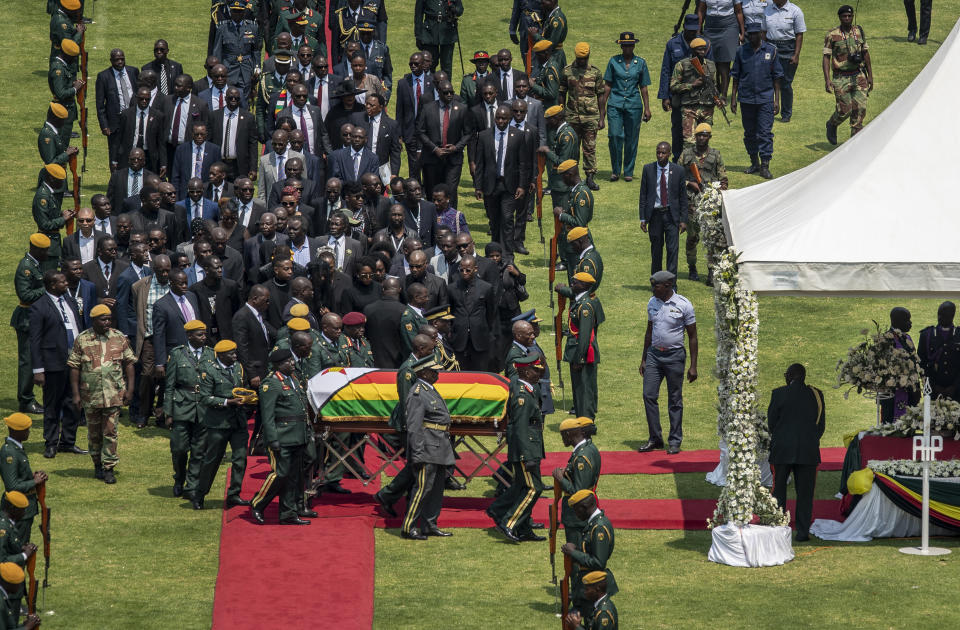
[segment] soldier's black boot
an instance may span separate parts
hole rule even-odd
[[[116,479],[112,469],[104,469],[102,475],[103,473],[103,481],[107,484],[116,484]]]
[[[706,286],[711,287],[713,286],[713,270],[712,268],[708,270],[708,272],[706,280]]]
[[[593,174],[589,174],[586,179],[586,184],[589,189],[593,191],[598,191],[600,188],[598,184],[594,180]]]
[[[689,265],[689,272],[688,276],[691,281],[699,281],[700,278],[697,270],[696,265]]]
[[[93,461],[95,470],[95,478],[102,481],[104,477],[104,473],[102,465],[101,460],[93,457]]]
[[[751,166],[744,171],[747,174],[753,174],[759,172],[760,167],[759,162],[759,158],[758,154],[753,154],[749,156],[751,161]]]
[[[759,171],[759,175],[766,179],[772,179],[773,177],[769,169],[769,161],[767,160],[761,163]]]
[[[837,138],[837,126],[833,125],[828,121],[826,124],[826,137],[829,143],[833,145],[836,145],[838,141]]]

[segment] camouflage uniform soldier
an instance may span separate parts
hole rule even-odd
[[[565,207],[567,194],[569,189],[557,169],[560,164],[568,160],[578,161],[579,155],[579,138],[576,132],[570,124],[566,122],[563,106],[555,105],[546,110],[544,115],[547,128],[547,147],[541,147],[537,150],[546,154],[546,168],[548,176],[548,185],[554,207]]]
[[[823,51],[823,69],[826,91],[835,93],[836,109],[826,124],[826,133],[828,141],[832,144],[837,144],[837,128],[845,119],[850,118],[851,136],[861,131],[866,113],[866,107],[869,93],[873,87],[873,73],[868,47],[862,27],[853,25],[853,8],[845,4],[838,11],[840,25],[827,33]]]
[[[719,151],[709,146],[712,130],[708,123],[700,123],[695,130],[696,145],[683,149],[679,162],[685,169],[687,177],[686,186],[690,210],[687,224],[686,255],[690,280],[699,281],[696,265],[700,230],[698,214],[696,208],[704,188],[712,182],[720,182],[722,189],[726,190],[728,181],[724,164]],[[708,248],[707,250],[708,275],[707,282],[708,286],[712,286],[712,271],[714,263]],[[699,181],[693,172],[692,164],[695,164],[699,175]]]
[[[576,60],[564,68],[559,87],[559,103],[564,105],[567,112],[567,121],[577,133],[582,143],[582,159],[586,176],[586,185],[592,190],[600,190],[593,178],[597,171],[596,156],[596,139],[598,130],[604,127],[606,102],[605,87],[601,71],[589,63],[590,46],[586,42],[579,42],[575,48]]]
[[[530,89],[534,97],[541,101],[545,110],[558,104],[560,76],[564,66],[560,64],[560,58],[559,53],[554,53],[550,40],[541,40],[533,45],[534,57],[530,78]]]
[[[690,43],[694,55],[680,60],[673,69],[670,81],[670,92],[680,98],[681,112],[681,123],[685,149],[694,145],[694,129],[701,123],[712,125],[715,102],[713,94],[712,82],[716,72],[716,67],[713,61],[705,58],[708,44],[701,38],[696,38]],[[704,75],[700,74],[694,66],[693,58],[698,60],[704,71]]]
[[[17,396],[20,411],[30,413],[43,413],[34,396],[32,369],[30,355],[29,330],[29,305],[44,296],[45,291],[42,279],[43,273],[40,265],[47,259],[47,251],[50,245],[50,239],[43,234],[36,233],[30,236],[30,250],[19,263],[15,273],[14,284],[19,303],[13,310],[9,325],[15,329],[17,336],[18,374]]]
[[[82,404],[87,420],[89,449],[95,468],[95,477],[109,484],[115,483],[114,469],[118,461],[117,448],[117,429],[121,407],[129,404],[133,396],[135,356],[124,333],[110,327],[111,311],[105,304],[94,306],[90,314],[92,327],[84,331],[77,337],[67,363],[70,368],[70,378],[74,405],[78,407]]]

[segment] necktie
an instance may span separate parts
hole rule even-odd
[[[173,120],[173,124],[171,132],[171,142],[178,145],[181,141],[180,123],[181,125],[181,107],[183,103],[183,99],[178,99],[177,107],[176,107]]]
[[[277,181],[283,181],[286,179],[285,175],[284,164],[285,160],[282,155],[277,155]]]
[[[193,176],[198,178],[202,178],[202,147],[198,146],[196,149],[195,158],[194,168],[194,172]]]
[[[354,165],[354,181],[359,180],[360,158],[361,155],[359,151],[355,152],[353,157]]]
[[[185,322],[191,321],[191,315],[189,311],[186,299],[182,295],[178,299],[181,312],[183,316]]]
[[[492,129],[496,123],[494,119],[495,113],[494,106],[490,103],[488,106],[488,114],[487,129]]]
[[[230,110],[227,117],[225,134],[224,135],[224,143],[223,150],[225,158],[233,158],[233,144],[230,136],[231,132],[232,120],[235,114]]]
[[[508,93],[507,76],[507,72],[501,70],[501,96],[502,100],[507,100],[511,97]]]
[[[660,197],[661,207],[669,207],[667,188],[666,168],[662,168],[659,186],[660,190]]]
[[[109,262],[103,266],[103,274],[106,280],[109,282],[111,273],[110,266]]]
[[[120,107],[121,113],[127,108],[130,102],[130,90],[128,85],[125,71],[119,73],[119,81],[121,90]]]
[[[142,279],[142,278],[146,277],[146,269],[145,267],[141,267],[138,272],[138,276]]]
[[[62,295],[58,300],[63,319],[66,329],[68,347],[72,348],[73,347],[75,335],[69,317],[68,318]]]
[[[223,96],[223,91],[222,89],[217,91],[219,92],[218,99],[218,109],[222,109],[224,107]]]
[[[137,141],[135,145],[137,147],[143,149],[145,120],[146,112],[141,110],[139,114],[139,119],[137,133]]]
[[[443,108],[442,132],[441,137],[441,145],[445,147],[448,143],[449,117],[450,108],[448,106]]]
[[[321,107],[321,113],[323,117],[326,113],[323,109],[323,90],[324,86],[323,79],[318,77],[317,84],[317,90],[316,101],[317,105]]]
[[[499,131],[499,144],[497,152],[497,173],[498,177],[503,175],[503,162],[505,146],[505,131]]]
[[[199,201],[195,201],[194,204],[194,210],[192,219],[202,218],[202,214],[201,205]]]
[[[99,229],[103,232],[109,234],[110,232],[109,227],[109,223],[108,219],[99,219]]]
[[[340,247],[339,240],[334,240],[333,247],[337,270],[340,271],[342,270],[342,265],[340,261]]]
[[[199,362],[200,358],[201,358],[202,348],[200,349],[195,350],[195,356],[197,361]]]
[[[258,311],[257,318],[263,332],[265,339],[269,345],[269,334],[261,314]]]
[[[300,129],[302,131],[304,138],[304,146],[305,152],[310,153],[310,144],[308,130],[306,123],[304,113],[305,115],[304,109],[301,108],[299,114]]]
[[[218,203],[220,198],[220,192],[218,188],[214,187],[212,191],[212,201],[214,201],[214,203]]]
[[[239,216],[238,223],[241,227],[246,227],[246,220],[248,209],[246,204],[240,205],[240,212]]]
[[[139,194],[140,190],[140,183],[139,179],[140,175],[138,172],[132,172],[132,183],[130,192],[130,196],[135,196]]]
[[[415,78],[416,83],[415,98],[416,102],[415,107],[415,114],[419,113],[420,106],[421,102],[422,92],[420,80],[419,78]]]
[[[168,86],[168,81],[165,68],[161,63],[160,72],[160,78],[159,85],[161,93],[165,95],[170,94]]]

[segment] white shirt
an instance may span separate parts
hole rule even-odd
[[[110,222],[109,217],[104,219],[96,218],[95,221],[95,229],[100,231],[105,234],[113,236]]]
[[[305,129],[301,129],[305,138],[308,139],[309,147],[312,151],[316,149],[313,145],[315,139],[314,128],[314,122],[310,114],[309,110],[305,108],[301,109],[294,107],[292,110],[294,120],[296,123],[298,128],[300,128],[301,116],[302,116]]]
[[[252,213],[252,201],[245,203],[238,201],[237,200],[238,208],[238,223],[240,226],[245,228],[249,226]]]
[[[223,138],[222,153],[224,158],[236,158],[237,154],[236,147],[236,133],[239,122],[238,119],[237,110],[231,110],[225,107],[224,111],[223,132],[222,134]],[[230,124],[229,135],[227,133],[227,126],[228,120]]]
[[[205,276],[205,273],[202,267],[198,263],[194,263],[192,266],[194,270],[197,283],[203,280]]]
[[[325,120],[329,109],[329,90],[330,84],[329,79],[329,75],[323,75],[319,82],[323,85],[323,89],[321,97],[321,102],[317,103],[321,110],[321,117]],[[316,93],[312,96],[316,97]]]
[[[178,307],[182,314],[185,310],[187,316],[186,321],[190,321],[196,318],[194,309],[186,297],[186,294],[178,296],[171,291],[171,295],[178,304]]]
[[[506,80],[507,92],[503,95],[504,100],[512,100],[514,92],[513,83],[513,78],[512,71],[508,71],[500,70],[499,82],[501,87],[505,78]]]
[[[669,161],[666,165],[662,166],[658,163],[656,163],[657,172],[656,175],[656,180],[654,184],[656,192],[656,201],[657,199],[656,207],[669,207],[669,200],[662,200],[660,190],[660,181],[662,173],[665,177],[666,185],[669,194],[669,180],[670,174]]]
[[[78,238],[82,264],[84,264],[94,259],[95,255],[95,245],[96,237],[95,232],[92,231],[90,237],[85,237],[80,231]]]
[[[375,153],[377,149],[377,144],[378,138],[381,119],[381,114],[378,114],[370,120],[371,129],[370,130],[370,134],[371,150]]]
[[[215,86],[211,85],[211,100],[210,111],[213,112],[220,110],[220,98],[222,93],[224,104],[224,109],[226,106],[226,89],[221,90]]]

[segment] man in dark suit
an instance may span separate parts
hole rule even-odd
[[[787,385],[773,390],[767,415],[771,441],[769,461],[774,470],[774,485],[772,493],[782,510],[786,509],[786,490],[788,478],[792,472],[796,488],[796,541],[809,540],[817,468],[820,462],[820,441],[825,429],[825,412],[822,392],[817,388],[805,384],[805,367],[800,364],[791,364],[784,374]]]
[[[367,319],[366,332],[374,357],[375,367],[383,369],[397,369],[404,360],[404,351],[398,334],[401,318],[406,308],[399,300],[402,285],[400,279],[389,277],[382,282],[382,291],[380,299],[367,305],[363,311]]]
[[[452,205],[458,208],[458,198],[457,193],[462,169],[464,149],[472,137],[473,127],[467,106],[458,100],[454,100],[455,90],[449,81],[444,81],[438,87],[440,100],[425,104],[417,122],[418,138],[422,146],[422,161],[424,172],[424,186],[430,192],[437,183],[446,183],[453,192]]]
[[[350,121],[354,126],[365,130],[367,137],[367,146],[377,157],[380,169],[379,176],[384,185],[388,184],[392,175],[399,174],[401,158],[401,131],[398,123],[389,117],[383,109],[385,105],[381,96],[375,93],[366,95],[365,108],[365,114],[356,113],[352,115]],[[384,173],[385,166],[390,169]]]
[[[94,230],[113,236],[117,236],[117,216],[112,213],[112,205],[106,195],[99,193],[93,195],[90,200],[95,215]]]
[[[117,283],[122,272],[129,264],[117,258],[117,241],[111,237],[104,237],[97,244],[97,258],[83,265],[84,276],[95,285],[98,299],[98,303],[103,303],[113,310],[116,304],[117,288]]]
[[[65,237],[62,243],[62,258],[71,257],[76,257],[84,262],[88,262],[96,256],[96,243],[106,235],[96,231],[94,227],[95,217],[93,211],[89,208],[81,208],[75,218],[78,229],[72,234]]]
[[[234,182],[235,199],[237,203],[237,229],[244,231],[250,235],[255,234],[258,228],[257,224],[261,215],[267,210],[263,202],[255,198],[255,185],[253,180],[247,177],[238,177]]]
[[[327,171],[331,177],[335,177],[344,182],[359,182],[361,176],[367,173],[377,174],[379,170],[379,159],[367,146],[367,131],[362,127],[358,126],[353,128],[350,135],[351,145],[333,151],[329,158]]]
[[[425,309],[429,309],[448,303],[447,282],[428,270],[429,259],[423,249],[410,252],[407,258],[409,272],[404,279],[404,291],[413,283],[419,283],[426,287],[429,296]]]
[[[212,133],[209,140],[220,148],[221,158],[227,167],[227,181],[234,182],[239,177],[255,178],[257,174],[257,160],[259,156],[257,148],[257,134],[255,116],[248,111],[240,108],[241,97],[239,89],[231,87],[226,91],[226,107],[217,111],[211,117],[210,124]]]
[[[188,75],[179,75],[174,82],[174,93],[161,99],[163,112],[165,112],[164,135],[167,142],[167,159],[172,162],[178,148],[181,144],[188,144],[193,134],[193,126],[198,123],[207,123],[209,118],[209,109],[205,103],[192,94],[192,78]]]
[[[177,189],[179,199],[186,198],[187,181],[196,176],[205,182],[208,178],[211,165],[221,160],[220,148],[216,144],[207,141],[208,133],[207,123],[196,123],[193,128],[192,135],[192,142],[185,142],[178,147],[174,153],[171,168],[171,181]]]
[[[421,186],[419,181],[413,178],[408,178],[404,183],[404,195],[403,199],[404,211],[404,225],[412,232],[421,239],[425,247],[434,247],[434,234],[437,223],[436,206],[431,202],[424,200]]]
[[[639,203],[639,215],[642,231],[649,233],[652,255],[651,274],[663,269],[663,248],[666,243],[667,261],[667,270],[676,276],[678,264],[679,234],[685,232],[688,215],[688,202],[685,187],[685,171],[683,167],[669,161],[671,150],[670,143],[662,142],[656,146],[657,161],[643,165]]]
[[[238,347],[238,358],[250,383],[250,387],[258,388],[261,380],[266,376],[269,366],[268,355],[275,341],[276,331],[266,320],[264,316],[269,306],[270,294],[265,286],[256,283],[251,289],[246,304],[235,313],[232,320],[233,338]]]
[[[153,340],[155,353],[156,377],[161,379],[164,375],[166,362],[171,349],[187,343],[186,333],[183,327],[187,322],[198,318],[199,307],[196,296],[188,291],[187,275],[181,270],[172,270],[169,276],[170,291],[159,299],[154,305],[152,310]]]
[[[498,92],[498,100],[502,102],[510,101],[515,98],[515,86],[517,81],[528,76],[523,72],[512,68],[512,53],[507,49],[501,49],[497,54],[498,67],[492,69],[490,80],[497,88]]]
[[[65,275],[68,285],[67,292],[75,301],[81,317],[80,325],[84,330],[92,325],[90,314],[92,309],[97,303],[96,288],[93,283],[83,278],[82,262],[79,257],[71,256],[62,256],[61,261],[61,269]]]
[[[285,108],[278,114],[277,118],[289,117],[293,119],[298,129],[304,133],[305,143],[303,149],[303,153],[311,153],[318,156],[327,155],[333,150],[331,144],[320,108],[308,103],[308,87],[302,83],[295,85],[291,88],[292,98],[292,105]]]
[[[258,233],[244,242],[243,260],[248,282],[254,284],[258,282],[258,275],[260,267],[270,262],[275,247],[288,243],[287,236],[276,232],[277,226],[276,216],[271,212],[265,212],[260,218]]]
[[[479,89],[479,103],[469,109],[472,120],[473,136],[467,146],[470,171],[472,176],[475,170],[477,136],[483,131],[492,129],[496,126],[495,119],[496,111],[500,104],[497,94],[496,85],[491,82],[484,82]]]
[[[198,305],[197,317],[206,324],[209,332],[208,345],[214,344],[221,339],[233,339],[232,321],[234,313],[238,312],[243,305],[239,287],[236,282],[222,277],[224,265],[218,255],[209,255],[203,259],[204,279],[189,286],[189,291],[196,296]]]
[[[331,95],[336,92],[339,85],[343,80],[343,76],[336,74],[328,74],[329,64],[327,57],[322,54],[315,54],[312,63],[313,72],[306,83],[312,103],[321,109],[321,118],[325,119],[331,106],[336,103],[336,99],[331,99]]]
[[[478,273],[478,277],[493,286],[499,303],[499,297],[502,292],[502,284],[500,271],[498,265],[491,259],[477,255],[474,241],[471,235],[465,232],[462,232],[455,237],[456,248],[460,256],[468,255],[473,256],[477,265]],[[451,276],[455,278],[457,271],[451,271]]]
[[[168,243],[172,243],[178,238],[180,230],[174,213],[161,207],[162,196],[158,189],[148,186],[142,189],[139,194],[140,206],[137,210],[123,214],[131,220],[133,232],[148,232],[152,226],[158,226],[166,235]]]
[[[226,107],[226,92],[228,88],[228,72],[226,66],[222,64],[218,64],[208,72],[209,81],[209,85],[202,90],[197,90],[194,84],[194,92],[198,97],[202,101],[206,104],[211,115],[217,111]]]
[[[137,195],[145,185],[144,180],[146,176],[155,174],[144,169],[146,158],[144,151],[139,148],[133,148],[128,155],[128,164],[126,168],[118,169],[112,173],[108,181],[107,194],[113,208],[121,208],[124,200],[131,195]]]
[[[463,256],[459,264],[459,277],[450,283],[448,290],[452,313],[455,317],[452,338],[454,349],[463,369],[469,371],[487,371],[490,361],[490,352],[495,346],[497,315],[497,302],[493,286],[477,277],[477,264],[474,256]]]
[[[303,217],[294,215],[287,220],[287,230],[288,244],[293,254],[293,261],[297,264],[306,269],[316,258],[318,248],[324,244],[323,239],[317,238],[312,238],[307,235],[307,227]],[[283,304],[279,306],[283,309]]]
[[[210,200],[219,205],[221,199],[234,197],[233,184],[227,178],[227,167],[224,162],[221,161],[211,164],[208,178],[204,186],[204,198]]]
[[[127,336],[131,343],[131,347],[135,347],[137,328],[137,321],[136,306],[133,300],[132,287],[138,280],[152,275],[153,272],[149,265],[148,250],[147,245],[142,243],[135,243],[129,246],[128,253],[131,263],[117,277],[117,288],[116,305],[114,309],[114,316],[116,327]],[[137,417],[136,413],[131,417]]]
[[[109,161],[111,165],[117,164],[123,152],[118,152],[120,137],[118,133],[121,123],[121,115],[130,107],[137,85],[139,73],[138,69],[125,66],[125,54],[120,48],[111,50],[110,57],[111,67],[98,73],[95,86],[97,117],[102,134],[107,136]]]
[[[217,204],[203,197],[204,187],[203,181],[199,178],[194,177],[187,180],[186,191],[186,197],[175,205],[175,218],[178,225],[183,226],[177,242],[185,242],[192,239],[191,224],[194,219],[199,217],[207,221],[219,221],[219,208]]]
[[[111,160],[118,162],[121,156],[128,156],[134,148],[142,149],[146,156],[146,165],[151,170],[165,176],[168,169],[168,160],[166,152],[167,142],[163,136],[165,120],[164,113],[150,105],[150,90],[144,86],[137,89],[134,101],[135,105],[128,107],[119,117],[118,129],[110,137],[116,136],[116,152]]]
[[[69,394],[69,374],[66,363],[74,341],[81,331],[81,317],[73,298],[67,294],[68,284],[64,274],[55,270],[47,270],[43,276],[45,295],[31,305],[29,311],[30,335],[30,353],[35,385],[43,388],[43,417],[45,446],[44,457],[53,458],[58,450],[80,454],[87,454],[75,445],[76,433],[79,422],[79,409],[73,406]]]
[[[490,223],[492,239],[501,243],[506,252],[525,252],[522,240],[522,228],[526,222],[526,207],[524,201],[530,179],[531,165],[530,160],[532,155],[526,137],[522,131],[508,125],[513,116],[510,107],[502,104],[495,113],[495,128],[481,132],[478,137],[474,183],[477,198],[482,199]]]
[[[193,92],[198,95],[212,86],[212,82],[210,78],[210,74],[215,65],[219,65],[220,61],[218,57],[211,55],[206,58],[204,65],[204,70],[206,74],[202,77],[194,82]]]
[[[319,183],[306,177],[305,172],[304,159],[298,156],[290,158],[285,166],[286,177],[273,183],[267,194],[266,207],[275,208],[280,205],[283,189],[290,185],[300,189],[300,200],[303,204],[316,205],[317,198],[323,193],[318,189]]]
[[[332,248],[335,259],[334,269],[352,277],[356,260],[365,252],[364,244],[349,236],[348,225],[348,218],[343,211],[332,215],[328,222],[329,233],[317,238],[317,243]]]
[[[220,259],[222,266],[222,277],[236,282],[243,294],[246,281],[244,270],[242,252],[229,245],[231,238],[223,227],[216,227],[211,230],[211,241],[213,245],[213,253]]]
[[[157,87],[161,95],[168,95],[172,94],[176,78],[183,74],[183,68],[180,63],[168,58],[169,48],[165,40],[159,39],[154,45],[154,59],[143,66],[140,71],[150,70],[156,73],[158,77]]]
[[[420,178],[422,151],[417,134],[416,123],[423,105],[432,101],[433,87],[432,79],[426,71],[422,52],[415,52],[410,56],[409,65],[411,72],[406,74],[396,87],[396,119],[400,126],[407,153],[408,177]]]

